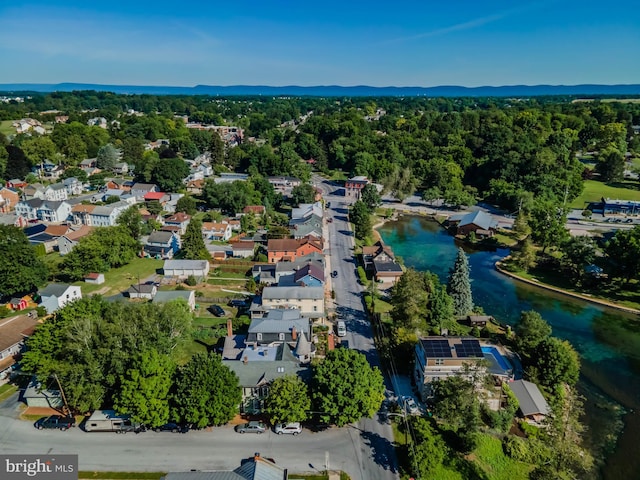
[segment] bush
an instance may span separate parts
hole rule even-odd
[[[186,289],[184,285],[180,284],[181,285],[177,285],[175,290],[181,291],[186,290]]]
[[[520,429],[524,432],[527,437],[531,437],[536,438],[539,434],[539,428],[535,427],[536,426],[531,425],[525,421],[521,421],[523,422],[520,422]]]
[[[37,312],[38,317],[43,317],[47,316],[47,312],[46,308],[42,306],[38,306],[36,309],[36,314]]]
[[[5,306],[0,306],[0,318],[6,317],[10,315],[12,312],[12,310],[11,310]]]
[[[357,270],[359,280],[362,285],[367,285],[368,281],[364,267],[358,265]]]
[[[529,447],[526,441],[520,437],[514,436],[508,436],[503,439],[503,448],[505,455],[515,460],[519,461],[528,462],[530,457]]]
[[[198,284],[197,280],[194,275],[189,275],[186,280],[185,283],[189,286],[194,286]]]

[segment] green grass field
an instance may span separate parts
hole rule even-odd
[[[109,270],[105,275],[105,283],[101,285],[89,284],[82,281],[73,284],[81,287],[82,293],[85,295],[101,291],[104,296],[114,295],[129,288],[131,284],[137,283],[138,279],[143,280],[151,275],[155,274],[158,269],[162,268],[163,260],[150,259],[144,258],[136,258],[130,263],[120,268]]]
[[[3,120],[5,121],[0,121],[0,133],[4,134],[5,136],[12,135],[16,134],[16,130],[12,125],[12,123],[16,120]]]
[[[586,180],[584,183],[584,189],[581,195],[574,200],[570,205],[571,208],[581,209],[586,207],[589,202],[598,202],[602,197],[614,199],[629,200],[640,201],[640,192],[637,182],[620,182],[613,185],[606,184],[602,182],[594,180]]]

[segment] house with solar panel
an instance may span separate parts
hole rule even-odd
[[[414,378],[421,400],[425,401],[432,396],[431,384],[435,381],[442,380],[455,375],[461,375],[470,378],[480,370],[492,376],[498,385],[514,378],[514,370],[510,354],[505,348],[499,345],[490,344],[472,337],[453,337],[433,336],[420,338],[415,349],[415,357]]]

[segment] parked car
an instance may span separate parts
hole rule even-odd
[[[398,400],[399,406],[403,409],[405,413],[415,415],[419,413],[419,408],[412,396],[401,396]]]
[[[233,299],[229,301],[228,305],[232,307],[242,308],[246,307],[246,301],[242,299]]]
[[[336,332],[338,336],[338,337],[342,337],[346,336],[347,332],[346,329],[346,325],[344,321],[338,321],[336,327]]]
[[[189,427],[185,425],[181,425],[173,422],[169,422],[161,426],[153,428],[153,431],[158,432],[186,433],[189,431]]]
[[[218,305],[211,305],[208,309],[211,313],[217,317],[220,317],[225,316],[225,312],[223,308]]]
[[[288,434],[297,435],[302,433],[302,425],[298,422],[292,422],[294,423],[282,424],[277,424],[274,429],[275,433],[279,435],[284,434]]]
[[[261,434],[266,431],[266,425],[259,421],[250,421],[250,422],[238,425],[235,427],[235,431],[242,434],[247,433],[254,433]]]
[[[632,223],[633,221],[633,219],[629,218],[625,220],[625,223]]]
[[[338,276],[338,271],[336,270],[334,270],[331,275],[334,279],[335,278]]]
[[[59,429],[63,431],[75,426],[75,418],[58,415],[53,415],[51,416],[42,418],[37,421],[34,426],[39,430],[46,429]]]

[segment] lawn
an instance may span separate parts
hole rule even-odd
[[[4,134],[6,136],[16,134],[16,130],[12,125],[12,123],[16,120],[3,120],[5,121],[0,121],[0,133]]]
[[[127,289],[133,284],[143,280],[148,277],[156,273],[157,270],[162,268],[163,260],[150,259],[144,258],[135,258],[128,264],[120,268],[112,269],[105,273],[105,283],[101,285],[89,284],[82,281],[73,284],[81,287],[83,295],[87,295],[100,291],[102,295],[107,296],[113,295],[121,292]]]
[[[586,180],[584,183],[584,189],[581,195],[574,200],[569,207],[583,210],[591,202],[599,202],[602,197],[614,199],[629,200],[640,201],[640,192],[637,182],[620,182],[612,185],[594,180]]]
[[[12,384],[7,383],[1,386],[0,387],[0,402],[3,401],[11,396],[16,392],[18,391],[18,387]]]
[[[514,460],[504,454],[501,441],[497,438],[487,435],[482,435],[477,448],[473,451],[474,462],[486,473],[486,477],[495,480],[511,480],[515,479],[528,478],[529,473],[532,469],[533,465]]]

